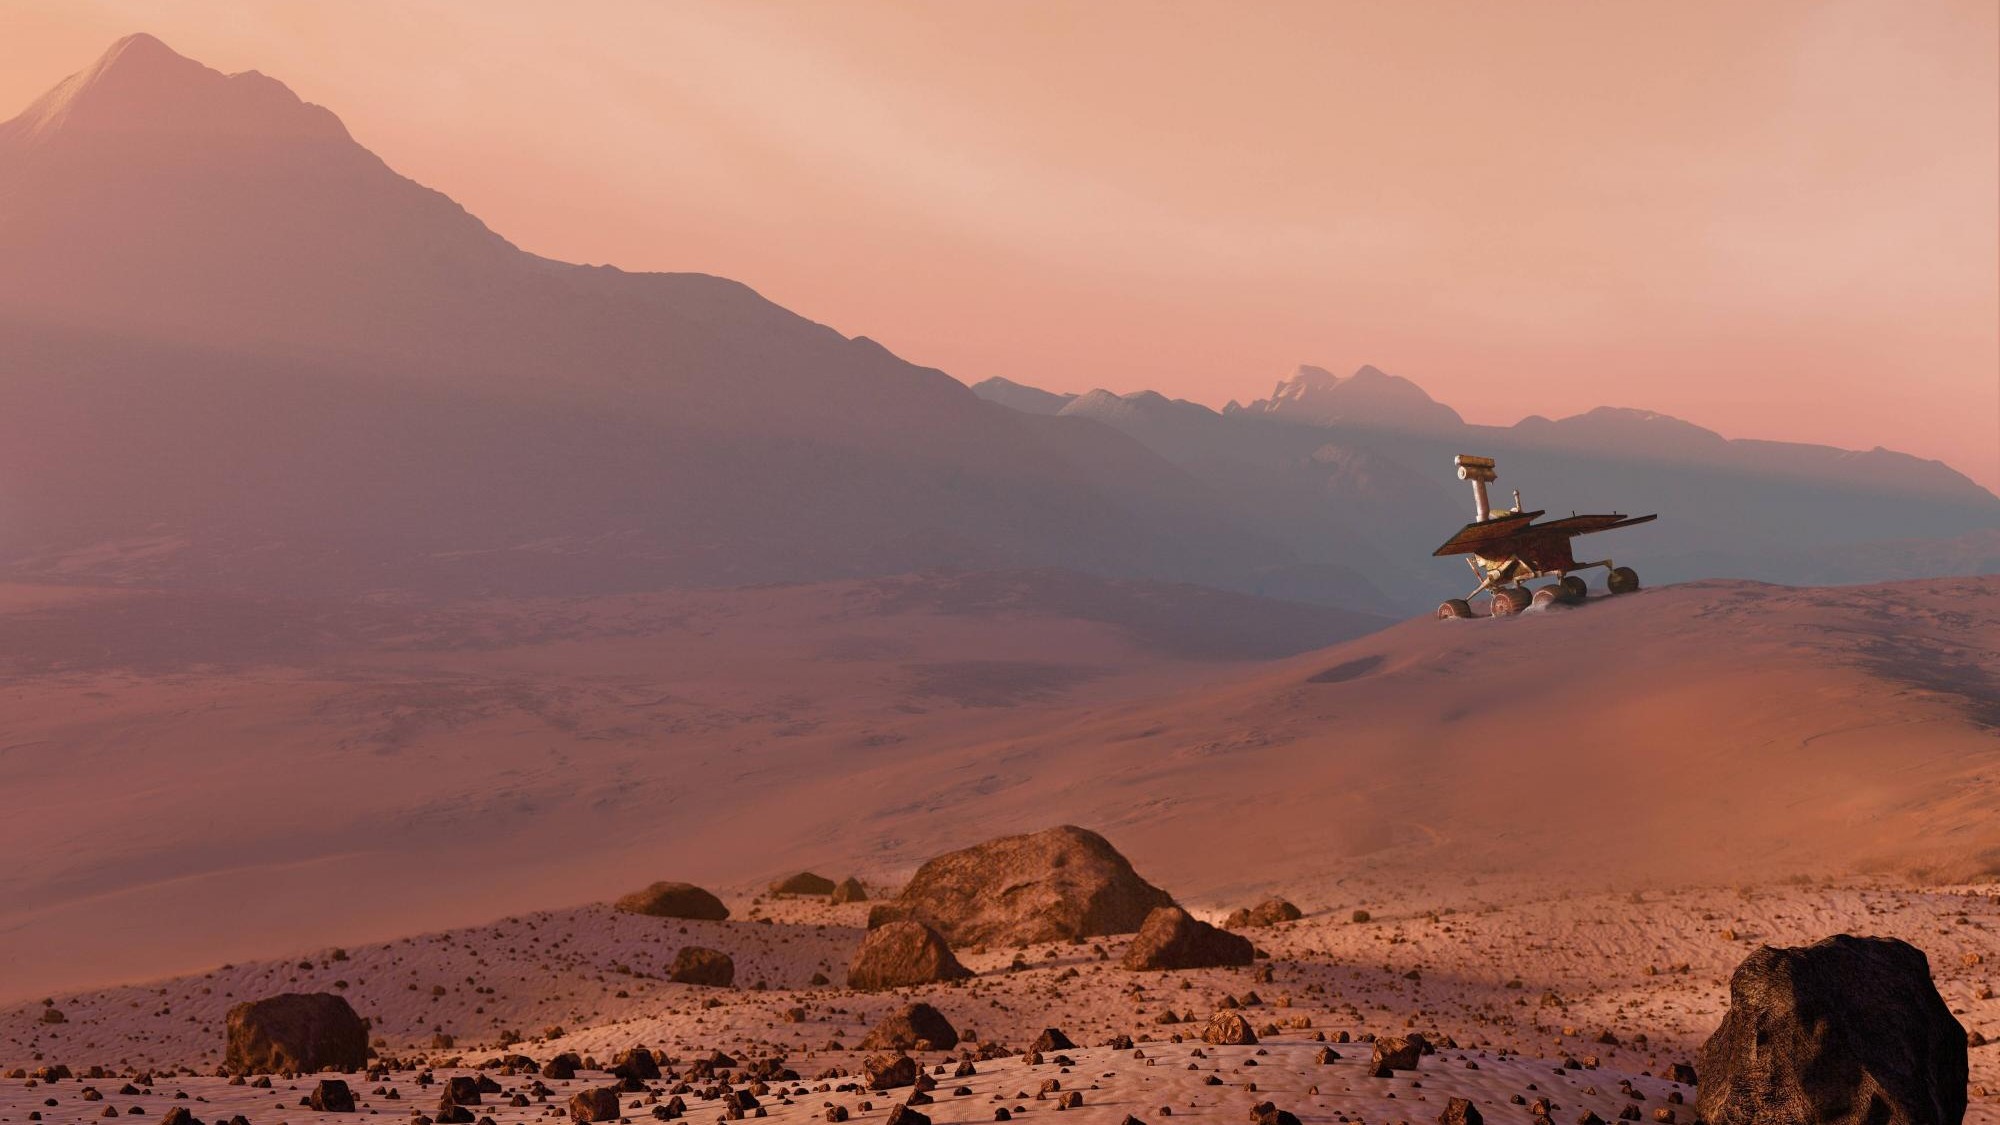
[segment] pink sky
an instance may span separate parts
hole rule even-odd
[[[973,381],[993,374],[1061,390],[1151,388],[1213,404],[1260,396],[1301,361],[1343,370],[1368,362],[1413,379],[1475,421],[1500,423],[1610,404],[1657,408],[1735,435],[1897,448],[1940,459],[2000,488],[2000,8],[1989,1],[1779,3],[892,3],[599,2],[587,6],[442,0],[377,4],[66,0],[0,8],[0,106],[6,116],[128,32],[143,30],[221,70],[261,69],[340,114],[358,139],[407,175],[448,193],[526,249],[568,260],[730,275],[802,313]]]

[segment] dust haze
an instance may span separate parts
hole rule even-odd
[[[219,71],[135,33],[0,127],[0,854],[0,1118],[56,1122],[195,1107],[171,1125],[411,1110],[488,1125],[710,1114],[947,1125],[1058,1111],[1133,1125],[1170,1113],[1282,1124],[1409,1119],[1739,1121],[1767,1075],[1829,1068],[1797,1012],[1878,1029],[1837,1050],[1901,1122],[2000,1114],[1991,969],[2000,919],[2000,498],[1950,464],[1904,452],[1735,437],[1643,407],[1646,384],[1606,382],[1570,415],[1485,426],[1385,363],[1339,374],[1306,358],[1221,410],[1164,394],[956,377],[797,314],[727,277],[572,264],[527,253],[441,192],[401,175],[273,75]],[[1774,1093],[1794,1120],[1831,1120],[1854,1091],[1815,1080]],[[1813,991],[1830,966],[1858,984],[1834,997]]]

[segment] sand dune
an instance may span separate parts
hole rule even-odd
[[[1027,819],[1049,791],[1091,793],[1066,814],[1116,827],[1129,848],[1185,885],[1246,893],[1264,882],[1351,867],[1648,874],[1671,880],[1889,868],[1963,876],[1992,870],[2000,849],[2000,734],[1995,731],[2000,681],[2000,577],[1796,590],[1734,581],[1689,584],[1512,620],[1416,621],[1189,695],[1109,710],[987,750],[1020,783],[986,798],[980,811],[996,822]],[[1221,837],[1229,847],[1194,846]]]

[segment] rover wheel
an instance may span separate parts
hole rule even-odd
[[[1566,575],[1561,579],[1559,586],[1563,593],[1564,600],[1571,602],[1581,602],[1588,596],[1588,586],[1582,577],[1575,575]]]
[[[1492,596],[1491,613],[1495,617],[1516,615],[1530,605],[1530,594],[1524,589],[1516,587],[1495,589]]]
[[[1532,593],[1531,603],[1534,607],[1545,608],[1552,605],[1565,603],[1570,600],[1562,585],[1556,584],[1537,589]]]
[[[1442,620],[1471,618],[1472,612],[1469,603],[1464,599],[1450,599],[1441,603],[1438,607],[1435,614],[1436,619]]]
[[[1634,592],[1640,589],[1639,577],[1634,570],[1628,567],[1617,567],[1610,571],[1607,581],[1608,590],[1615,595]]]

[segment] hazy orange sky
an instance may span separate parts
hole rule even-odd
[[[1260,396],[1301,361],[1343,370],[1368,362],[1413,379],[1475,421],[1503,423],[1608,404],[1657,408],[1735,435],[1892,447],[1945,460],[2000,488],[2000,6],[1991,1],[1790,3],[1033,3],[463,2],[0,1],[0,117],[139,29],[221,70],[260,69],[341,115],[355,136],[403,173],[451,195],[524,248],[561,259],[730,275],[801,313],[972,381],[994,374],[1059,390],[1151,388],[1213,404]]]

